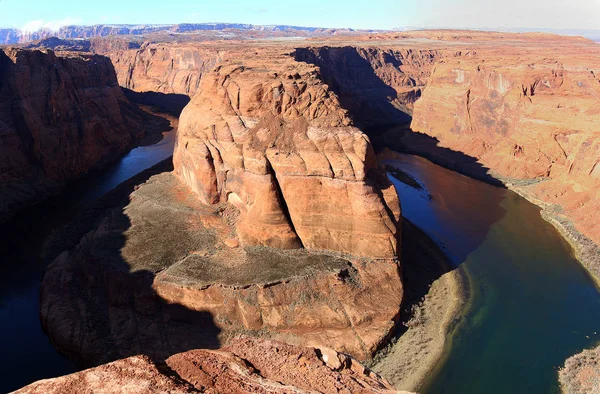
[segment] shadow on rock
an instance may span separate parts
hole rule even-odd
[[[172,169],[172,160],[167,160],[131,179],[80,212],[79,219],[53,236],[45,248],[45,259],[52,262],[46,270],[41,290],[41,320],[52,341],[59,350],[75,360],[80,367],[97,365],[138,354],[146,354],[156,362],[162,362],[171,355],[192,349],[201,348],[210,349],[219,347],[218,335],[221,331],[215,326],[211,313],[191,310],[178,304],[164,302],[152,288],[156,272],[132,267],[121,254],[126,242],[126,231],[132,226],[124,210],[129,202],[129,194],[151,176]],[[161,239],[151,240],[160,243]]]
[[[489,169],[478,162],[477,158],[440,146],[438,140],[425,134],[412,131],[409,126],[412,119],[412,112],[409,108],[420,96],[420,89],[414,89],[401,96],[395,89],[384,82],[376,73],[371,63],[363,56],[370,56],[369,51],[351,47],[334,48],[323,47],[319,48],[297,48],[293,54],[295,60],[319,66],[323,80],[338,97],[342,107],[347,110],[355,126],[364,131],[370,138],[376,151],[379,151],[386,147],[400,152],[413,154],[425,157],[435,163],[485,182],[499,186],[504,185],[489,173]],[[402,66],[402,61],[387,55],[383,60],[396,69]]]

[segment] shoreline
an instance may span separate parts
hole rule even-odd
[[[559,205],[548,203],[532,195],[528,189],[534,182],[524,182],[499,176],[493,173],[491,174],[501,185],[478,176],[473,176],[469,170],[457,169],[455,165],[447,164],[444,159],[432,160],[426,152],[420,152],[412,150],[399,152],[419,156],[431,161],[435,164],[477,180],[496,186],[503,187],[517,194],[540,209],[540,216],[554,227],[562,238],[570,245],[574,258],[578,261],[580,268],[586,271],[596,287],[600,290],[600,247],[590,239],[577,230],[574,224],[567,216],[562,213],[562,209]],[[567,358],[557,372],[557,376],[562,392],[575,394],[584,393],[595,393],[600,394],[600,345],[582,351]],[[430,368],[428,372],[434,369]]]
[[[586,271],[596,287],[600,290],[600,246],[595,243],[576,229],[574,224],[567,216],[562,213],[562,208],[558,205],[548,203],[532,195],[528,189],[534,182],[524,182],[499,176],[493,173],[489,174],[498,182],[492,182],[484,177],[476,176],[468,169],[461,169],[459,165],[446,162],[443,157],[433,161],[428,152],[421,152],[410,149],[402,149],[397,152],[419,156],[445,168],[494,186],[503,187],[517,194],[531,203],[540,208],[540,216],[554,227],[562,238],[570,245],[573,255],[578,262],[581,269]],[[600,394],[600,345],[584,350],[567,358],[557,372],[559,384],[563,393],[595,393]],[[422,377],[422,373],[428,374],[436,368],[425,366],[420,369],[426,372],[416,372],[415,381],[419,385],[410,389],[420,388],[425,381]],[[446,339],[449,347],[452,338]],[[436,364],[440,363],[443,358],[441,356]],[[466,310],[468,304],[461,309]],[[393,379],[389,380],[394,383]]]
[[[372,370],[384,377],[398,390],[419,391],[426,383],[431,374],[444,359],[445,351],[451,343],[453,330],[464,315],[469,305],[469,279],[460,268],[452,268],[444,254],[434,242],[414,224],[404,218],[403,232],[407,234],[403,244],[413,244],[413,258],[404,254],[402,264],[405,275],[405,283],[415,279],[414,276],[422,274],[423,269],[429,271],[441,270],[441,275],[433,280],[422,297],[410,301],[403,308],[404,315],[399,324],[399,331],[386,347],[377,353],[369,365]],[[422,259],[416,260],[417,255]]]

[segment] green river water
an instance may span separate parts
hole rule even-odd
[[[445,355],[421,392],[425,394],[450,393],[559,393],[557,370],[568,357],[600,342],[600,294],[592,278],[574,257],[570,246],[553,227],[540,217],[540,209],[511,191],[486,184],[445,169],[417,156],[399,155],[393,160],[384,161],[415,178],[426,190],[411,187],[391,177],[400,195],[404,216],[422,229],[441,246],[456,267],[464,273],[470,283],[469,307],[446,344]]]

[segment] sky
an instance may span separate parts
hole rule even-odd
[[[32,31],[45,27],[55,30],[63,25],[74,24],[86,25],[97,24],[159,24],[219,22],[262,24],[281,24],[318,27],[344,27],[362,29],[389,29],[406,27],[421,28],[433,27],[464,28],[532,28],[561,29],[600,29],[600,0],[360,0],[244,0],[99,0],[95,1],[77,0],[0,0],[0,27],[9,27]]]

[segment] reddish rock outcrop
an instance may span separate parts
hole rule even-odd
[[[203,350],[193,350],[171,356],[164,364],[155,364],[145,356],[135,356],[62,377],[40,381],[18,390],[14,394],[58,393],[63,394],[91,392],[96,394],[139,393],[291,393],[401,393],[392,389],[389,383],[351,358],[327,349],[304,348],[266,340],[241,338],[219,351]]]
[[[230,59],[203,75],[196,95],[182,113],[174,160],[175,174],[207,203],[229,202],[241,211],[236,230],[244,245],[264,245],[283,248],[305,247],[311,249],[324,249],[377,258],[395,258],[397,247],[400,215],[397,195],[391,184],[379,169],[369,139],[352,122],[335,95],[321,79],[317,67],[293,61],[288,55],[264,51],[253,59]]]
[[[117,83],[114,70],[109,59],[98,55],[77,55],[65,53],[58,55],[52,52],[5,49],[0,52],[0,222],[6,220],[18,210],[58,191],[68,181],[120,155],[145,133],[141,111],[126,99]]]
[[[566,394],[596,394],[600,393],[600,348],[587,349],[580,353],[573,356],[566,360],[564,367],[559,370],[559,377],[561,385],[561,391]]]

